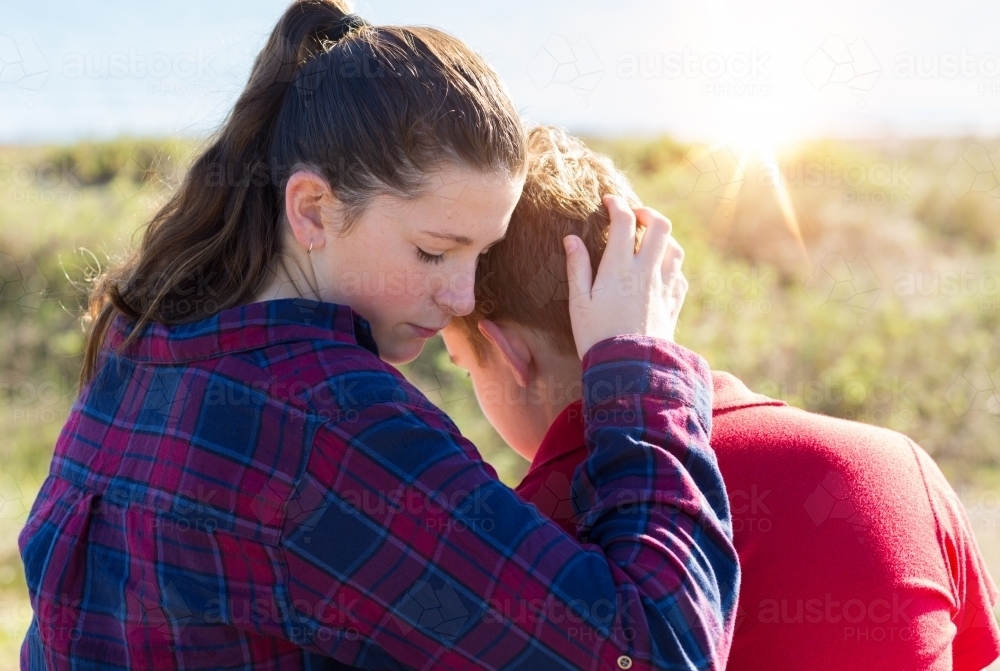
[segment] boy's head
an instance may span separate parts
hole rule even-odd
[[[568,288],[563,237],[574,233],[585,242],[595,274],[605,247],[610,220],[601,198],[605,193],[625,197],[633,207],[640,205],[627,180],[608,158],[590,150],[580,141],[557,127],[541,126],[529,132],[527,180],[503,240],[481,258],[477,270],[474,311],[466,316],[453,318],[443,335],[453,360],[471,373],[481,407],[501,435],[515,450],[530,459],[554,417],[579,395],[580,362],[576,350],[568,309]]]

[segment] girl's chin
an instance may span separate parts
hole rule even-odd
[[[420,354],[426,341],[425,339],[408,338],[397,340],[387,343],[385,347],[379,342],[379,355],[382,360],[394,365],[406,364],[416,359]]]

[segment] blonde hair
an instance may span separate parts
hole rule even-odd
[[[486,318],[496,322],[509,322],[531,327],[544,334],[558,352],[569,355],[576,352],[568,310],[568,291],[563,237],[570,234],[578,235],[587,247],[595,274],[606,245],[610,219],[601,197],[607,193],[624,197],[635,208],[640,203],[627,179],[608,157],[592,151],[580,140],[559,127],[539,126],[529,132],[527,142],[528,158],[526,182],[520,199],[514,211],[504,240],[491,248],[479,262],[476,280],[476,306],[471,314],[453,319],[453,323],[470,341],[478,361],[485,361],[489,345],[478,329],[479,321]]]

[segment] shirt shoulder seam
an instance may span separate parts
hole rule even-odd
[[[918,447],[910,437],[903,436],[910,449],[920,474],[928,504],[934,519],[937,548],[950,583],[951,583],[951,572],[947,555],[944,548],[945,534],[944,526],[942,525],[939,512],[933,496],[924,465],[921,460],[918,451]],[[956,608],[961,608],[961,600],[953,591],[952,596]],[[952,619],[957,614],[957,610],[951,614]],[[953,589],[956,585],[950,584]]]

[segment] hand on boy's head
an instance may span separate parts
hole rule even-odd
[[[633,211],[621,197],[606,195],[603,200],[611,218],[607,245],[595,278],[592,274],[589,255],[582,241],[575,234],[564,238],[567,256],[567,274],[569,281],[569,307],[575,342],[581,359],[596,342],[621,335],[645,335],[672,341],[677,320],[687,289],[687,282],[680,270],[683,259],[683,250],[671,235],[671,222],[653,209],[642,206]],[[639,252],[635,252],[637,222],[641,223],[644,233]]]
[[[669,287],[672,294],[678,302],[675,306],[679,313],[688,288],[688,283],[681,270],[684,257],[684,250],[671,234],[672,223],[657,211],[647,207],[635,208],[639,232],[644,231],[652,221],[665,222],[666,235],[648,241],[644,238],[641,244],[641,253],[662,254],[662,262],[660,266],[660,273],[664,287]],[[663,231],[663,227],[657,226],[656,231]],[[659,248],[666,245],[665,252]]]

